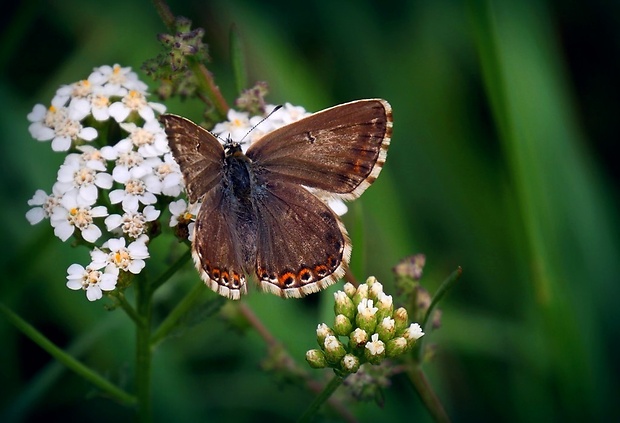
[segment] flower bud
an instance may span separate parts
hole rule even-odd
[[[384,359],[386,354],[384,341],[379,340],[378,334],[373,334],[370,341],[366,343],[364,351],[364,356],[367,360],[369,362],[373,364],[378,364]]]
[[[364,299],[368,299],[368,294],[369,290],[368,285],[364,284],[362,284],[357,287],[356,292],[352,298],[353,302],[356,306]]]
[[[317,326],[316,334],[317,332],[317,341],[319,346],[322,347],[324,346],[324,343],[327,336],[335,334],[333,330],[326,325],[325,323],[322,323]]]
[[[407,340],[403,337],[397,337],[390,340],[386,342],[386,356],[391,358],[396,357],[403,354],[407,350],[408,346]]]
[[[366,343],[368,342],[369,338],[367,332],[360,328],[356,328],[349,336],[349,344],[351,349],[359,349],[363,348]]]
[[[376,302],[379,296],[379,295],[383,293],[383,286],[376,278],[371,276],[367,279],[366,284],[368,285],[369,289],[369,298],[374,300]]]
[[[352,323],[348,317],[342,314],[338,314],[335,318],[334,327],[334,331],[337,335],[342,336],[348,336],[353,329]]]
[[[358,357],[352,354],[346,354],[342,359],[340,363],[341,368],[346,374],[355,373],[359,370],[360,365],[360,361]]]
[[[306,360],[312,368],[325,368],[327,365],[327,361],[325,355],[322,350],[316,349],[311,349],[306,352]]]
[[[346,353],[345,347],[342,343],[335,335],[330,335],[325,338],[324,347],[325,355],[327,362],[331,364],[335,364],[339,362],[343,358]]]
[[[400,307],[394,311],[393,317],[395,321],[395,332],[398,333],[402,332],[408,326],[409,322],[408,314],[406,308]]]
[[[357,290],[355,286],[349,282],[347,282],[343,287],[344,292],[351,298],[354,296]]]
[[[345,316],[349,319],[354,319],[355,315],[355,306],[351,298],[343,291],[338,291],[334,293],[335,302],[334,307],[334,311],[336,315],[341,314]]]
[[[379,336],[382,341],[386,342],[393,338],[395,333],[395,320],[389,317],[384,317],[376,327],[376,332]]]
[[[364,329],[368,333],[373,333],[377,324],[377,320],[376,316],[378,308],[373,306],[373,301],[369,299],[366,298],[362,299],[357,308],[358,312],[356,318],[356,325],[360,328]]]
[[[392,317],[393,313],[393,301],[391,295],[386,295],[385,293],[381,293],[378,297],[376,304],[376,306],[378,309],[377,317],[377,321],[380,322],[383,318],[388,317]]]

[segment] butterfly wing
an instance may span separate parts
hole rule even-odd
[[[346,230],[334,212],[320,200],[300,185],[269,180],[260,196],[257,196],[257,242],[256,275],[263,289],[283,297],[301,297],[325,288],[342,277],[350,260],[351,246]]]
[[[189,201],[195,203],[206,193],[220,183],[222,171],[224,164],[224,149],[217,139],[210,132],[187,119],[176,115],[166,114],[159,117],[164,126],[171,150],[175,159],[179,165],[183,174]]]
[[[337,195],[346,200],[357,198],[378,176],[386,158],[392,131],[392,116],[391,107],[387,101],[379,99],[370,99],[351,102],[329,108],[271,132],[249,147],[246,155],[269,174],[270,180],[279,180],[315,188]]]
[[[224,149],[217,139],[207,130],[180,116],[167,114],[161,116],[173,155],[182,171],[189,200],[193,203],[202,199],[202,204],[195,223],[192,250],[193,259],[203,281],[213,290],[219,294],[236,300],[248,291],[244,274],[245,264],[253,261],[244,256],[246,251],[238,247],[242,244],[238,238],[240,233],[230,199],[225,196],[222,184],[222,177],[224,169]]]
[[[242,244],[250,247],[250,251],[254,250],[256,231],[239,224],[235,214],[231,209],[229,198],[223,195],[224,191],[223,186],[218,186],[205,195],[195,223],[194,232],[194,239],[192,243],[192,257],[202,279],[212,290],[219,294],[232,299],[239,299],[241,295],[247,293],[247,287],[245,273],[248,263],[253,262],[254,253],[247,253],[248,249],[241,248]]]

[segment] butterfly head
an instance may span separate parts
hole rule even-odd
[[[238,156],[243,155],[243,151],[240,143],[232,141],[233,140],[229,137],[224,145],[225,157]]]

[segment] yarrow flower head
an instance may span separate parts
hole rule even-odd
[[[406,310],[402,308],[393,311],[392,297],[383,292],[383,286],[372,276],[367,281],[356,288],[350,283],[345,284],[344,289],[334,294],[335,301],[334,308],[335,316],[333,328],[324,323],[319,324],[317,328],[317,339],[320,349],[309,350],[306,355],[306,359],[312,368],[332,367],[337,374],[344,375],[356,372],[366,363],[377,365],[381,363],[387,358],[395,358],[410,351],[420,337],[425,334],[417,323],[409,324]],[[349,338],[344,343],[341,337]]]
[[[150,101],[146,86],[129,67],[103,65],[94,69],[85,79],[59,87],[48,106],[37,104],[28,115],[30,134],[38,141],[51,141],[52,151],[67,152],[50,193],[39,189],[27,203],[32,207],[26,214],[27,220],[33,225],[48,219],[58,238],[65,242],[74,237],[77,244],[90,246],[92,262],[84,267],[72,266],[67,286],[72,289],[84,288],[90,301],[102,298],[105,293],[113,294],[131,284],[111,284],[108,275],[117,272],[117,280],[131,280],[131,275],[141,272],[149,255],[148,248],[151,238],[170,225],[179,239],[192,241],[194,223],[201,203],[188,204],[179,197],[184,190],[183,176],[170,151],[166,134],[157,117],[166,111],[164,105]],[[261,106],[252,112],[230,109],[226,120],[215,125],[213,132],[224,143],[230,139],[239,142],[245,150],[265,134],[310,115],[304,108],[288,104],[278,107],[261,102]],[[341,200],[325,197],[324,201],[340,216],[348,210]],[[338,328],[341,334],[355,323],[355,319],[342,315]],[[163,213],[170,211],[169,225],[162,225],[159,221]]]
[[[151,237],[157,235],[161,226],[157,222],[163,209],[183,191],[183,181],[179,168],[172,158],[165,133],[156,116],[166,111],[164,105],[148,101],[147,85],[128,67],[106,65],[94,69],[88,77],[80,81],[60,87],[47,107],[38,103],[28,115],[30,134],[38,141],[51,141],[53,151],[68,153],[59,169],[50,194],[38,189],[28,203],[32,207],[26,214],[26,219],[33,225],[48,219],[57,237],[64,241],[74,237],[91,248],[91,263],[85,266],[73,264],[68,268],[67,287],[76,290],[85,290],[87,298],[92,301],[102,298],[104,293],[112,293],[119,288],[118,282],[142,271],[149,256],[148,246]],[[103,139],[95,126],[107,134],[118,134],[117,139]]]

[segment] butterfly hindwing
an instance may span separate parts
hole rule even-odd
[[[241,245],[250,246],[251,250],[255,252],[255,230],[240,227],[237,219],[230,206],[230,199],[223,195],[224,191],[220,185],[207,194],[204,198],[194,226],[194,239],[192,243],[192,255],[196,266],[203,280],[211,289],[219,294],[232,299],[239,299],[241,295],[247,293],[247,287],[245,274],[250,272],[251,265],[254,261],[255,253],[246,251]]]
[[[320,290],[330,285],[343,276],[350,258],[351,246],[346,230],[336,215],[327,205],[301,186],[277,181],[270,181],[257,202],[257,242],[256,275],[263,289],[283,297],[301,297]]]

